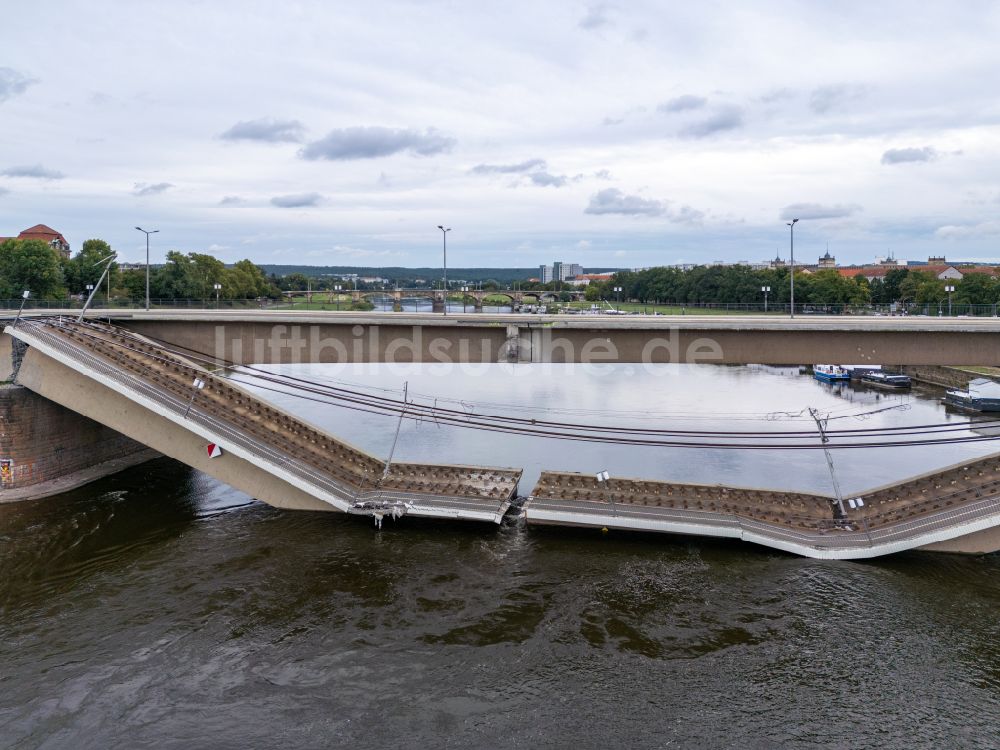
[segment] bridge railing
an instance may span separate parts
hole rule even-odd
[[[758,302],[713,302],[633,301],[580,302],[530,302],[525,305],[533,310],[578,314],[591,312],[639,315],[762,315],[787,316],[791,313],[790,305]],[[975,304],[944,303],[838,304],[796,303],[795,315],[946,317],[999,317],[1000,304]],[[297,298],[270,299],[266,298],[238,299],[151,299],[150,308],[160,310],[291,310],[346,311],[351,309],[353,302],[349,299],[328,299],[327,292],[314,292],[312,300]],[[78,296],[59,299],[29,299],[24,302],[24,310],[33,311],[82,309],[86,301]],[[95,298],[90,305],[91,310],[145,310],[145,300],[114,297],[109,300],[105,298]],[[391,291],[384,294],[366,293],[365,298],[377,312],[392,312],[394,303]],[[431,297],[407,297],[403,294],[403,311],[430,310]],[[449,298],[449,311],[464,310],[472,313],[475,307],[470,300],[463,306],[461,299]],[[512,302],[483,301],[488,313],[511,308]],[[15,311],[21,307],[22,299],[0,299],[0,310]]]

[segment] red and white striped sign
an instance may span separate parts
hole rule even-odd
[[[207,444],[207,453],[209,458],[213,458],[220,457],[223,453],[221,447],[213,443]]]

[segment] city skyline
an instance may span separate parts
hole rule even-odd
[[[42,222],[64,232],[76,249],[87,237],[103,237],[129,262],[144,257],[144,239],[133,226],[155,227],[154,263],[169,250],[210,252],[228,263],[246,256],[261,264],[432,266],[440,260],[439,223],[450,225],[449,265],[531,268],[547,258],[572,257],[586,267],[753,261],[788,255],[787,219],[797,218],[796,257],[810,263],[827,249],[845,266],[883,256],[996,260],[1000,231],[1000,114],[995,77],[1000,11],[986,3],[933,4],[914,15],[911,5],[846,3],[826,11],[804,3],[759,3],[754,12],[602,3],[508,4],[501,10],[399,2],[359,8],[300,3],[280,11],[266,3],[89,5],[53,2],[17,10],[0,31],[0,235]],[[38,55],[40,27],[61,40]]]

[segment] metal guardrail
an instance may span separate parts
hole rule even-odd
[[[1000,317],[1000,303],[977,305],[953,303],[950,307],[946,302],[925,304],[912,303],[842,304],[795,304],[795,315],[943,317]],[[668,300],[631,300],[606,303],[624,313],[643,315],[729,314],[734,315],[789,315],[791,311],[788,304],[753,302],[688,302]],[[317,300],[312,302],[263,299],[210,300],[200,299],[151,299],[151,310],[263,310],[284,311],[298,309],[349,312],[351,303],[346,301],[336,302]],[[55,300],[26,300],[24,311],[78,310],[83,308],[84,300],[73,298]],[[145,300],[115,299],[110,301],[95,299],[89,308],[94,311],[121,312],[145,310]],[[586,313],[591,303],[552,303],[558,307]],[[0,300],[0,310],[16,311],[21,305],[22,299]],[[392,305],[376,305],[372,312],[392,313]],[[461,307],[458,303],[450,303],[449,309]]]

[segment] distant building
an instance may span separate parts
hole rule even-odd
[[[939,266],[937,265],[933,266],[930,265],[920,268],[921,271],[933,273],[938,280],[960,280],[970,273],[984,274],[992,276],[996,276],[1000,270],[995,266],[964,266],[957,267],[953,265]]]
[[[68,242],[62,234],[43,224],[39,224],[20,232],[16,239],[35,239],[43,241],[64,258],[70,258],[70,246]],[[8,239],[13,239],[8,237],[0,237],[0,243]]]
[[[828,269],[836,267],[836,261],[835,257],[830,255],[828,248],[826,253],[818,259],[817,265],[819,269]]]
[[[611,280],[613,277],[613,273],[602,273],[600,274],[580,274],[571,279],[567,280],[567,284],[577,287],[583,287],[588,285],[593,282],[602,282]]]
[[[887,257],[877,257],[875,265],[880,266],[894,268],[901,268],[907,266],[906,262],[895,259],[891,251]]]
[[[555,261],[552,265],[548,266],[544,265],[539,265],[540,277],[543,283],[548,283],[554,281],[566,281],[584,273],[581,265],[576,263],[567,264],[560,261]]]
[[[953,266],[941,265],[929,265],[923,266],[919,270],[923,272],[933,273],[938,280],[959,280],[963,277],[963,273]]]
[[[848,278],[852,278],[861,277],[865,278],[870,282],[876,279],[884,279],[887,274],[892,268],[884,266],[869,266],[843,267],[836,269],[841,276]]]
[[[947,265],[946,256],[929,256],[927,263],[929,265]]]

